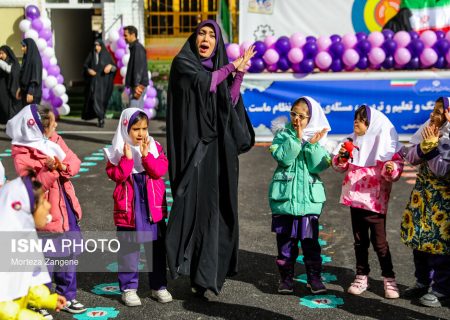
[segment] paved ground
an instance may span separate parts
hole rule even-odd
[[[221,295],[217,296],[207,293],[207,302],[192,297],[187,279],[169,281],[169,288],[174,297],[174,302],[166,305],[159,304],[149,298],[149,289],[145,274],[141,274],[139,293],[143,301],[143,307],[127,308],[121,303],[118,295],[101,296],[90,292],[98,284],[116,282],[116,273],[79,273],[79,300],[91,307],[115,308],[119,313],[116,319],[311,319],[426,319],[430,320],[450,319],[449,307],[433,309],[418,306],[416,301],[401,299],[390,301],[383,298],[383,285],[375,255],[371,250],[372,273],[370,281],[372,288],[360,297],[349,296],[345,290],[353,278],[354,259],[349,209],[338,204],[342,176],[328,169],[322,176],[327,189],[328,200],[321,221],[323,228],[320,235],[324,257],[327,261],[323,271],[337,278],[328,284],[330,300],[323,298],[312,305],[326,307],[331,300],[338,304],[337,308],[310,308],[300,304],[301,298],[310,295],[302,283],[297,284],[295,294],[291,296],[281,296],[276,293],[278,275],[275,263],[275,237],[270,231],[271,218],[267,198],[267,187],[276,164],[264,146],[257,146],[241,157],[240,168],[241,173],[239,198],[240,220],[240,273],[226,282]],[[97,161],[98,165],[84,167],[87,171],[82,173],[73,182],[84,211],[82,229],[87,230],[114,230],[112,219],[112,193],[114,184],[106,178],[104,161]],[[407,181],[413,179],[414,173],[411,167],[406,176],[394,185],[388,217],[388,234],[398,282],[401,290],[414,283],[411,251],[400,242],[399,235],[400,218],[412,187]],[[98,153],[99,149],[110,143],[117,120],[108,120],[105,129],[97,129],[94,123],[66,119],[58,124],[68,145],[83,159]],[[0,156],[10,178],[15,177],[11,158],[5,150],[10,149],[10,143],[3,130],[0,130]],[[163,122],[152,121],[151,129],[158,141],[165,143]],[[65,314],[57,315],[57,319],[72,319],[72,315]],[[302,264],[297,264],[296,274],[305,273]],[[113,315],[112,309],[102,309]],[[101,316],[97,313],[97,319],[108,319]]]

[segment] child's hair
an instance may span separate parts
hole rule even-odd
[[[34,199],[34,208],[36,208],[39,204],[40,199],[42,195],[44,192],[42,183],[36,179],[36,172],[30,167],[26,169],[27,172],[25,176],[23,176],[24,179],[28,179],[31,181],[31,185]]]
[[[137,38],[138,34],[138,31],[136,27],[131,25],[124,27],[124,32],[125,30],[128,31],[129,34],[134,34]]]
[[[295,100],[293,104],[292,105],[291,110],[296,106],[302,103],[306,105],[307,107],[308,105],[308,101],[307,103],[306,99],[302,98],[298,98],[300,99]]]
[[[132,120],[129,125],[129,128],[138,122],[145,119],[147,122],[148,124],[148,116],[143,112],[139,112]]]
[[[40,105],[38,105],[38,109],[37,110],[39,115],[41,119],[40,118],[43,127],[46,128],[48,128],[50,124],[50,113],[54,112],[48,107]]]
[[[365,125],[368,126],[369,126],[370,123],[368,119],[367,108],[365,105],[361,105],[356,111],[354,116],[354,120],[361,119],[359,120],[364,121]]]
[[[439,102],[440,103],[442,104],[442,108],[445,109],[444,104],[444,99],[443,97],[439,97],[435,102],[435,104]]]

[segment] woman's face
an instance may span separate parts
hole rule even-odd
[[[40,195],[38,203],[34,211],[33,216],[36,228],[40,229],[44,227],[47,223],[47,216],[49,215],[50,207],[51,209],[51,204],[45,198],[43,191]]]
[[[23,54],[26,54],[27,52],[27,46],[23,44],[22,45],[21,49]]]
[[[98,54],[101,50],[101,45],[99,43],[95,43],[94,48],[95,46],[95,50]]]
[[[445,123],[446,119],[444,113],[444,107],[443,103],[439,101],[435,103],[435,106],[431,114],[430,115],[430,125],[434,125],[438,128],[439,128]]]
[[[299,103],[291,109],[290,114],[291,122],[294,128],[296,129],[298,128],[305,129],[309,121],[310,116],[309,115],[309,111],[308,106],[304,103]]]
[[[44,128],[44,135],[48,138],[50,138],[56,130],[57,126],[57,124],[54,113],[50,111],[49,116],[49,124],[48,126]]]
[[[7,55],[4,51],[0,50],[0,59],[4,61],[7,59]]]
[[[132,144],[136,146],[141,144],[144,138],[147,137],[148,133],[148,124],[146,119],[142,119],[131,126],[129,133],[130,139],[131,137]]]
[[[213,28],[209,26],[203,26],[198,33],[196,40],[196,44],[198,49],[199,55],[203,58],[209,58],[212,54],[216,45],[216,36],[215,32]]]

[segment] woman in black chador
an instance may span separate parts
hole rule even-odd
[[[169,82],[167,120],[167,138],[170,180],[174,201],[168,223],[166,242],[168,262],[172,277],[176,278],[180,275],[190,275],[193,293],[203,296],[207,288],[217,294],[222,288],[226,277],[237,273],[238,239],[238,182],[239,166],[238,155],[250,150],[254,143],[254,133],[239,92],[246,64],[254,54],[253,46],[242,57],[229,64],[224,44],[217,22],[208,19],[201,23],[190,37],[172,63]]]
[[[20,66],[14,53],[9,46],[4,45],[0,47],[0,124],[6,124],[8,120],[12,118],[20,109],[20,102],[16,99],[16,95],[19,85]]]
[[[114,77],[117,69],[113,59],[101,40],[96,40],[94,43],[94,49],[89,54],[84,64],[85,90],[85,99],[84,110],[82,115],[82,119],[87,120],[98,118],[98,126],[103,128],[106,109],[107,109],[109,100],[112,94]]]
[[[22,39],[22,51],[24,54],[20,74],[20,79],[19,86],[20,88],[17,93],[16,98],[21,100],[22,107],[31,104],[39,104],[42,96],[42,63],[41,56],[34,40],[30,38]]]

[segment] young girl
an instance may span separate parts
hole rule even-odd
[[[141,302],[137,294],[138,282],[138,266],[140,254],[140,245],[144,245],[148,264],[152,263],[149,274],[151,297],[162,303],[172,302],[172,295],[167,291],[165,237],[166,226],[164,219],[167,215],[167,207],[165,195],[165,185],[162,177],[168,171],[168,162],[161,145],[148,135],[148,118],[142,110],[137,108],[128,108],[122,112],[119,124],[112,142],[112,146],[104,150],[108,160],[106,171],[110,179],[116,182],[114,193],[114,220],[118,231],[118,236],[121,241],[121,249],[118,254],[119,273],[118,274],[120,289],[122,293],[122,301],[128,306],[140,306]],[[128,235],[126,231],[137,231],[133,234]]]
[[[310,97],[302,97],[294,102],[290,112],[291,122],[282,124],[279,128],[274,127],[276,134],[270,148],[273,157],[278,163],[269,188],[269,202],[272,212],[272,231],[276,233],[278,253],[276,262],[281,276],[278,292],[284,294],[289,294],[293,292],[293,285],[294,267],[299,251],[298,244],[300,239],[303,252],[307,278],[307,285],[313,294],[325,293],[326,289],[321,279],[322,263],[320,246],[318,242],[319,225],[318,221],[325,201],[325,190],[318,174],[330,166],[331,158],[324,148],[327,132],[331,129],[320,104]]]
[[[402,157],[397,153],[401,147],[398,141],[398,136],[393,125],[384,114],[372,108],[363,105],[355,111],[354,122],[354,132],[351,137],[356,147],[353,151],[353,161],[344,156],[346,149],[342,146],[337,154],[333,159],[332,165],[338,172],[347,172],[342,185],[340,203],[350,207],[356,262],[356,278],[347,291],[355,296],[363,293],[368,287],[368,275],[370,271],[368,260],[368,249],[371,242],[378,257],[384,279],[385,298],[398,298],[399,294],[396,282],[388,244],[386,240],[386,215],[388,207],[388,202],[393,181],[399,180],[403,167]]]
[[[408,204],[403,214],[401,228],[401,237],[403,242],[413,250],[415,269],[416,284],[404,293],[411,297],[418,296],[421,304],[431,307],[439,307],[443,298],[450,297],[450,200],[450,141],[449,136],[450,128],[449,97],[441,97],[437,101],[428,121],[415,133],[409,143],[413,145],[405,150],[406,160],[415,165],[420,165],[415,185]]]
[[[7,124],[6,132],[12,139],[12,155],[17,173],[22,177],[30,167],[37,173],[37,178],[43,185],[48,200],[52,206],[50,212],[52,219],[46,226],[37,230],[53,234],[52,238],[55,243],[55,233],[60,234],[58,239],[68,237],[80,237],[81,233],[78,223],[82,216],[82,212],[72,184],[69,179],[78,173],[81,162],[78,158],[67,146],[62,138],[55,131],[57,125],[54,114],[47,108],[35,105],[30,105],[25,107],[13,118]],[[86,311],[85,307],[76,300],[77,291],[76,264],[71,263],[53,270],[49,268],[49,274],[53,275],[57,293],[65,296],[68,301],[63,310],[74,314]],[[57,257],[68,256],[59,252]],[[41,314],[47,314],[46,310],[40,310]],[[71,251],[71,255],[76,254]]]
[[[0,319],[15,319],[40,320],[44,319],[40,314],[32,311],[26,307],[55,309],[59,311],[66,303],[65,297],[50,293],[49,289],[44,284],[50,281],[42,253],[31,253],[26,257],[35,260],[40,260],[45,266],[34,268],[33,272],[18,271],[13,269],[18,267],[12,267],[10,272],[0,272]],[[13,179],[0,190],[0,232],[13,234],[22,239],[26,237],[30,240],[37,240],[36,228],[43,228],[48,220],[50,205],[44,196],[43,186],[30,175]]]

